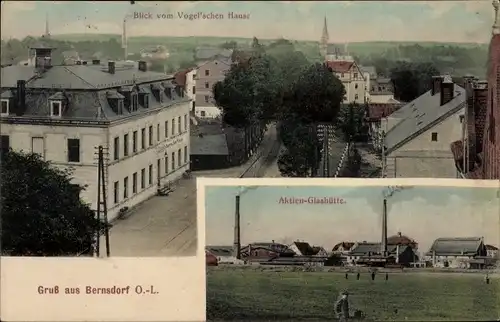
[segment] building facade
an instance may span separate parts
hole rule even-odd
[[[465,91],[461,86],[455,85],[450,77],[433,77],[433,88],[391,115],[398,122],[390,128],[383,138],[383,175],[390,178],[403,177],[423,177],[446,178],[456,178],[456,174],[454,157],[449,148],[450,143],[462,137],[462,126],[461,121],[465,108]]]
[[[366,99],[366,93],[367,91],[365,78],[364,74],[359,67],[354,61],[327,61],[326,65],[336,76],[342,83],[344,87],[346,92],[343,101],[344,104],[354,103],[361,104],[365,103]]]
[[[481,267],[485,262],[483,257],[487,257],[487,250],[482,237],[468,237],[466,238],[439,238],[435,240],[427,253],[426,252],[425,260],[430,263],[432,267],[449,268],[470,268]]]
[[[102,145],[104,152],[108,217],[111,221],[122,209],[132,207],[156,194],[158,190],[181,178],[183,173],[189,170],[190,139],[189,132],[189,100],[185,98],[182,91],[173,85],[173,76],[148,71],[146,63],[140,62],[137,68],[121,67],[110,61],[105,67],[96,60],[87,65],[55,66],[51,65],[51,48],[35,48],[35,66],[10,66],[1,69],[2,85],[1,141],[2,149],[10,148],[39,154],[43,159],[62,169],[73,169],[73,183],[87,186],[80,197],[93,208],[97,209],[97,148]]]
[[[196,117],[203,118],[211,118],[211,119],[220,117],[221,111],[215,104],[212,90],[215,83],[224,79],[227,72],[229,71],[231,64],[230,60],[224,59],[215,59],[199,65],[196,69],[195,84],[192,88],[192,91],[195,98],[194,103],[195,103],[194,112]]]

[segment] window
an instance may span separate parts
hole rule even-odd
[[[5,153],[9,151],[10,145],[10,139],[8,135],[1,135],[0,140],[0,153],[4,154]]]
[[[124,135],[124,140],[123,144],[124,148],[124,156],[128,156],[129,150],[129,135],[127,134]]]
[[[464,122],[464,118],[465,116],[464,115],[460,115],[459,117],[460,123],[463,123]]]
[[[9,113],[9,101],[7,100],[1,100],[1,112],[0,114],[3,115],[8,115]]]
[[[141,169],[141,189],[144,189],[145,187],[145,168]]]
[[[358,77],[358,73],[354,73],[354,79],[357,79]]]
[[[117,181],[115,182],[114,183],[114,202],[116,205],[119,201],[119,182]]]
[[[205,70],[205,76],[209,76],[210,75],[210,71],[209,70]]]
[[[355,87],[355,89],[358,89],[358,84],[356,82]]]
[[[153,126],[149,126],[149,146],[152,146],[153,144]]]
[[[148,181],[148,184],[151,185],[153,184],[153,165],[149,165]]]
[[[201,111],[200,113],[201,117],[205,117],[206,116],[206,112],[205,111]]]
[[[149,107],[149,95],[145,94],[144,95],[144,107],[147,108]]]
[[[209,82],[205,82],[204,84],[206,89],[210,88],[209,87]]]
[[[205,102],[208,103],[209,101],[209,97],[210,96],[206,95],[205,95],[204,99],[205,97]]]
[[[355,99],[356,101],[359,97],[358,94],[355,94]]]
[[[44,138],[42,137],[32,137],[32,153],[34,154],[38,154],[43,160],[44,156]]]
[[[135,194],[137,193],[137,172],[135,172],[134,174],[133,172],[132,183],[132,193]]]
[[[168,121],[165,121],[165,126],[164,130],[165,138],[168,138],[169,134],[168,129]]]
[[[80,162],[80,140],[78,139],[68,139],[67,141],[68,161],[69,162]]]
[[[165,174],[168,174],[169,172],[168,166],[169,168],[168,160],[168,156],[165,156],[164,163],[164,168]]]
[[[431,135],[431,141],[436,142],[438,141],[438,133],[436,132],[432,132]]]
[[[157,141],[160,141],[160,124],[157,124]]]
[[[114,140],[114,160],[118,160],[119,158],[119,137],[115,137]]]
[[[379,85],[378,87],[378,90],[379,92],[383,90],[382,89]]]
[[[60,117],[62,112],[61,109],[61,102],[59,101],[52,101],[51,104],[51,116],[56,117]]]
[[[132,139],[133,141],[133,153],[136,153],[137,151],[137,131],[135,131],[134,130]]]
[[[188,150],[186,145],[184,148],[184,162],[187,163],[188,161]]]
[[[173,118],[171,123],[172,130],[171,132],[172,136],[175,136],[175,118]]]
[[[145,128],[144,128],[142,129],[141,130],[141,149],[145,149],[146,145],[145,132]]]
[[[181,161],[181,149],[178,149],[177,153],[178,163],[178,167],[181,167],[182,162]]]
[[[184,130],[187,131],[188,129],[188,116],[186,113],[184,116]]]
[[[195,95],[196,93],[196,88],[194,85],[192,88],[192,94]]]
[[[341,73],[341,78],[345,77],[344,76],[344,73]]]
[[[196,103],[194,100],[192,103],[192,111],[194,114],[195,111]]]
[[[175,152],[172,152],[171,157],[171,171],[174,171],[176,167],[175,160]]]
[[[126,199],[128,198],[128,177],[125,177],[123,182],[124,186],[123,198]]]
[[[181,133],[182,133],[182,121],[180,115],[178,118],[178,132]]]

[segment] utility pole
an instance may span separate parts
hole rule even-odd
[[[104,158],[104,147],[99,145],[97,154],[98,156],[98,181],[97,212],[98,226],[96,240],[96,256],[99,257],[100,255],[100,241],[101,231],[104,227],[105,238],[106,252],[106,256],[109,257],[110,255],[109,225],[108,221],[107,212],[106,180],[106,176]]]
[[[385,131],[382,131],[381,136],[381,140],[380,138],[382,151],[381,153],[382,165],[381,177],[384,178],[386,177],[386,164],[385,145]]]

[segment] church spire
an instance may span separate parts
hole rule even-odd
[[[499,11],[500,1],[498,0],[493,0],[493,4],[492,2],[495,12],[495,18],[493,26],[493,34],[496,35],[500,34],[500,15]]]
[[[327,23],[326,16],[324,18],[324,24],[321,38],[320,43],[320,54],[326,59],[328,43],[329,41],[329,36],[327,27]]]
[[[50,37],[49,24],[49,20],[48,13],[46,13],[45,30],[44,37],[46,38]]]

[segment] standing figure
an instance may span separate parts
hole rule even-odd
[[[360,278],[360,273],[358,272],[356,276],[356,279],[359,280]]]
[[[385,278],[386,282],[388,279],[388,274],[386,271]]]
[[[375,279],[375,273],[376,272],[372,271],[371,276],[371,280],[374,281]]]
[[[486,284],[489,284],[490,282],[489,276],[487,272],[485,279]]]
[[[348,278],[348,273],[346,271],[345,276],[346,281]]]
[[[349,318],[349,309],[348,292],[346,291],[341,292],[341,293],[339,298],[335,304],[335,310],[336,316],[339,320],[341,322],[346,322]]]

